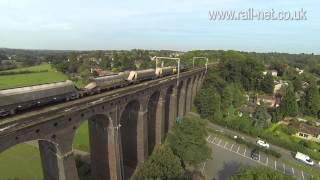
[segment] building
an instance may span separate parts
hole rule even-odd
[[[303,69],[302,69],[297,68],[295,69],[298,74],[300,75],[305,72],[304,71]]]
[[[278,107],[281,101],[281,96],[279,95],[258,95],[256,100],[256,104],[260,106],[262,101],[267,107]]]
[[[319,142],[320,144],[320,128],[312,126],[302,122],[300,122],[293,125],[294,126],[297,128],[297,132],[294,136],[304,139],[312,141]]]
[[[272,76],[277,77],[278,73],[276,70],[266,70],[268,71],[264,71],[263,74],[263,75],[267,75],[267,73],[270,73]]]

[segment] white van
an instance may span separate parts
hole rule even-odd
[[[309,165],[313,166],[314,164],[314,163],[310,157],[309,156],[299,152],[297,152],[295,156],[296,159]]]

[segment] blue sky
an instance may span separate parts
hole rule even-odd
[[[313,53],[320,54],[320,0],[303,1],[299,0],[271,0],[267,1],[257,0],[165,0],[158,1],[146,0],[123,0],[119,1],[101,0],[24,0],[0,0],[0,47],[38,49],[69,49],[73,50],[114,49],[130,49],[134,48],[153,49],[191,50],[200,49],[230,49],[248,51],[266,52]],[[244,10],[249,8],[260,10],[266,10],[270,9],[290,11],[303,9],[307,11],[307,21],[209,21],[208,15],[211,10]]]

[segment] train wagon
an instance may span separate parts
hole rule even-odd
[[[127,86],[130,83],[123,77],[125,76],[117,74],[115,75],[106,76],[94,78],[90,80],[91,82],[86,86],[85,87],[86,92],[89,94],[96,94],[106,90]]]
[[[162,77],[174,74],[175,72],[175,68],[173,67],[163,67],[161,68],[157,68],[155,72],[157,77]]]
[[[131,71],[128,77],[128,80],[132,82],[133,83],[138,83],[142,81],[155,79],[156,77],[155,70],[153,69],[145,69],[147,70]]]
[[[69,80],[65,81],[32,86],[15,88],[12,89],[0,90],[0,116],[6,116],[11,114],[15,114],[15,112],[21,110],[36,106],[40,106],[46,104],[79,98],[79,94],[73,82]]]

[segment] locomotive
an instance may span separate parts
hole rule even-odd
[[[68,80],[61,82],[57,82],[51,83],[32,86],[15,88],[12,89],[0,90],[0,117],[4,117],[9,115],[13,115],[20,111],[49,104],[68,101],[80,98],[84,96],[88,96],[101,93],[112,89],[119,88],[139,83],[143,81],[151,80],[162,77],[172,75],[176,73],[176,67],[162,67],[162,68],[139,70],[140,71],[120,72],[119,74],[115,74],[101,77],[91,78],[89,84],[82,89],[78,89],[72,81]]]

